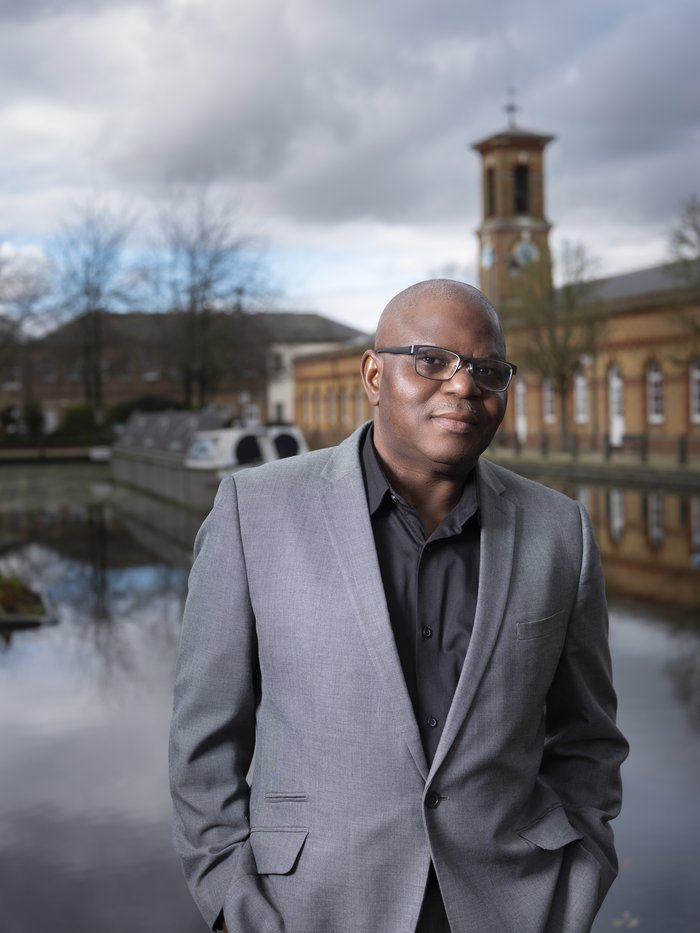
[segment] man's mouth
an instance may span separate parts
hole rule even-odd
[[[448,430],[459,433],[466,433],[479,424],[478,419],[475,413],[471,411],[467,412],[455,411],[439,411],[432,414],[430,419],[436,421]]]

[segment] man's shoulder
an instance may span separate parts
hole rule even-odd
[[[322,473],[326,465],[333,454],[335,448],[318,449],[280,460],[270,462],[239,471],[233,474],[237,486],[263,486],[267,484],[287,483],[292,484],[298,481],[308,482],[312,478]]]
[[[499,492],[503,493],[523,507],[550,510],[554,509],[578,511],[578,504],[567,495],[555,489],[516,473],[512,470],[483,458],[480,462],[480,482],[487,482]]]
[[[253,492],[309,489],[322,480],[332,480],[335,475],[360,468],[359,452],[362,429],[359,429],[336,446],[311,451],[291,457],[249,468],[232,474],[234,483],[239,490]]]

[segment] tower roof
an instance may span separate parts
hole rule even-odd
[[[542,134],[516,126],[510,126],[472,144],[472,148],[482,154],[497,148],[518,148],[543,149],[556,136]]]

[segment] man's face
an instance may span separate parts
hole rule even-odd
[[[370,403],[375,406],[375,445],[381,457],[393,471],[424,475],[460,475],[469,470],[488,446],[503,418],[506,407],[506,393],[495,393],[478,388],[464,366],[448,381],[434,381],[416,374],[412,355],[372,354],[363,367]],[[493,319],[477,302],[468,304],[451,298],[425,297],[414,310],[400,317],[381,337],[382,345],[402,345],[425,344],[444,347],[466,357],[503,358],[499,332]]]

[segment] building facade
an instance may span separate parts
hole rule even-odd
[[[551,283],[551,265],[549,259],[548,237],[551,226],[545,215],[544,168],[544,149],[554,137],[518,128],[512,122],[509,127],[474,144],[473,149],[481,155],[482,218],[477,233],[479,241],[479,275],[480,287],[499,310],[514,299],[514,286],[522,269],[537,262],[542,267],[546,284]]]
[[[0,343],[0,411],[16,411],[18,421],[28,401],[42,407],[45,434],[57,428],[69,410],[84,405],[97,407],[105,418],[115,406],[154,397],[183,407],[200,407],[188,401],[186,388],[187,366],[196,356],[195,342],[180,328],[173,328],[173,319],[167,314],[136,312],[113,314],[103,312],[99,320],[99,341],[93,331],[98,321],[75,318],[41,337],[22,344]],[[300,353],[338,347],[358,336],[359,331],[314,313],[292,312],[264,312],[242,316],[245,328],[230,315],[220,315],[213,321],[208,348],[207,404],[226,407],[241,420],[289,422],[294,418],[293,358]]]
[[[511,389],[509,407],[499,437],[499,442],[527,448],[548,449],[560,445],[562,417],[566,422],[566,433],[572,452],[626,450],[642,459],[657,458],[700,461],[700,297],[684,285],[674,265],[664,265],[593,282],[590,294],[600,326],[594,353],[583,354],[568,388],[564,411],[551,383],[521,366]],[[508,354],[515,362],[527,336],[516,328],[508,332]]]
[[[586,323],[594,317],[598,329],[594,347],[581,355],[563,401],[555,386],[522,364],[529,336],[527,324],[517,325],[517,314],[508,314],[508,357],[521,365],[510,391],[509,408],[495,443],[547,451],[560,445],[563,434],[572,452],[630,450],[642,458],[669,457],[700,460],[700,289],[690,287],[672,264],[586,282],[586,307],[580,309]],[[548,239],[550,225],[545,212],[544,151],[553,137],[511,126],[474,144],[481,158],[482,221],[478,229],[481,287],[500,311],[518,309],[524,277],[535,268],[545,294],[552,275]],[[296,363],[296,419],[314,447],[335,443],[370,411],[363,400],[359,369],[362,353],[371,339]]]
[[[295,362],[295,404],[296,422],[304,434],[310,447],[317,448],[336,444],[371,417],[370,408],[360,377],[360,363],[364,351],[373,345],[373,335],[358,338],[342,348],[297,358]]]

